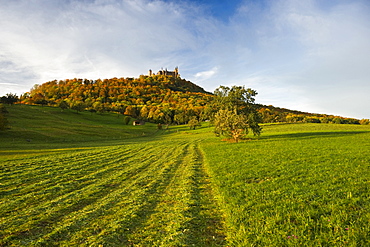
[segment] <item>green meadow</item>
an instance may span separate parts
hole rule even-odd
[[[16,105],[7,107],[11,129],[0,133],[0,246],[370,246],[370,126],[361,125],[307,124],[276,124],[264,125],[261,137],[252,137],[239,143],[230,143],[214,136],[212,127],[207,123],[194,131],[185,126],[171,126],[167,129],[158,130],[156,125],[148,123],[141,126],[124,125],[122,116],[106,113],[100,115],[48,107]]]

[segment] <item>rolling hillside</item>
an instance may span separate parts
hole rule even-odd
[[[95,114],[88,112],[78,112],[68,109],[62,111],[60,108],[45,106],[19,105],[7,106],[8,112],[7,116],[10,125],[10,129],[0,132],[1,141],[0,148],[5,149],[32,149],[54,147],[64,147],[101,144],[111,141],[122,141],[131,138],[140,138],[147,135],[154,136],[157,132],[157,125],[148,123],[142,126],[132,126],[132,118],[130,124],[125,126],[122,116],[113,113]]]

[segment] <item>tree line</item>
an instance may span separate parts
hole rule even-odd
[[[258,111],[261,115],[263,123],[276,123],[280,122],[293,123],[321,123],[344,124],[362,124],[364,125],[369,124],[369,119],[365,119],[359,120],[360,119],[348,118],[339,116],[324,114],[317,114],[297,111],[281,108],[275,107],[270,105],[268,106],[259,105]]]

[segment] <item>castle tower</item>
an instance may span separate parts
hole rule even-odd
[[[149,69],[149,76],[152,76],[152,71],[153,70]]]

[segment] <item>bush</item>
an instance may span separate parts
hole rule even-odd
[[[332,123],[337,124],[342,124],[343,123],[341,118],[337,117],[333,119],[332,122]]]
[[[131,117],[129,116],[125,116],[123,120],[124,124],[127,125],[130,123]]]

